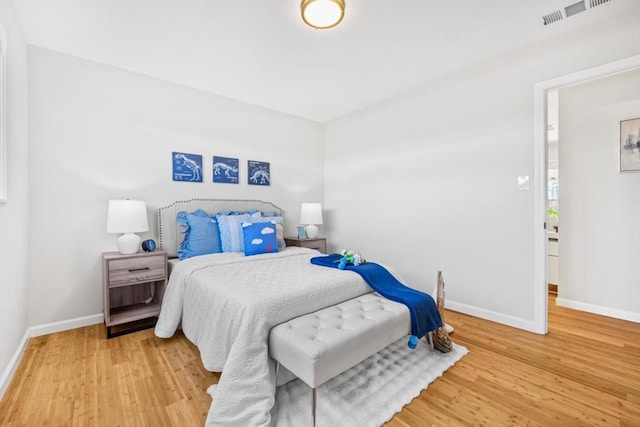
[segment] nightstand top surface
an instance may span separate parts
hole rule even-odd
[[[154,255],[167,255],[163,250],[158,249],[151,252],[146,252],[142,251],[132,254],[121,254],[120,252],[116,251],[103,252],[102,254],[103,258],[107,259],[125,257],[151,256]]]

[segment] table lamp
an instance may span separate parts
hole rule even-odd
[[[318,228],[315,224],[323,224],[322,211],[321,204],[313,202],[301,203],[301,209],[300,220],[301,224],[306,225],[305,230],[308,238],[315,238],[318,233]]]
[[[149,231],[146,204],[144,201],[128,200],[110,200],[108,206],[108,214],[106,231],[109,233],[124,233],[117,240],[118,249],[121,254],[132,254],[137,253],[140,247],[141,238],[133,233],[140,232],[145,232]]]

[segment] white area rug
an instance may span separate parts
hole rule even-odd
[[[317,391],[317,426],[346,427],[379,426],[389,420],[432,382],[439,377],[465,355],[468,351],[465,347],[454,344],[454,349],[446,354],[430,349],[422,339],[415,350],[408,349],[407,339],[403,338],[345,372],[323,384]],[[311,388],[297,379],[277,388],[276,400],[277,427],[292,427],[311,426]]]

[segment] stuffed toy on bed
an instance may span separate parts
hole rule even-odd
[[[342,257],[339,261],[338,269],[344,270],[346,266],[351,265],[357,266],[361,264],[367,262],[361,256],[358,252],[354,252],[343,249],[341,253]]]

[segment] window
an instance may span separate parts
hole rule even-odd
[[[558,200],[559,196],[559,172],[557,168],[555,169],[548,169],[547,173],[548,173],[547,191],[548,193],[547,195],[549,200]]]

